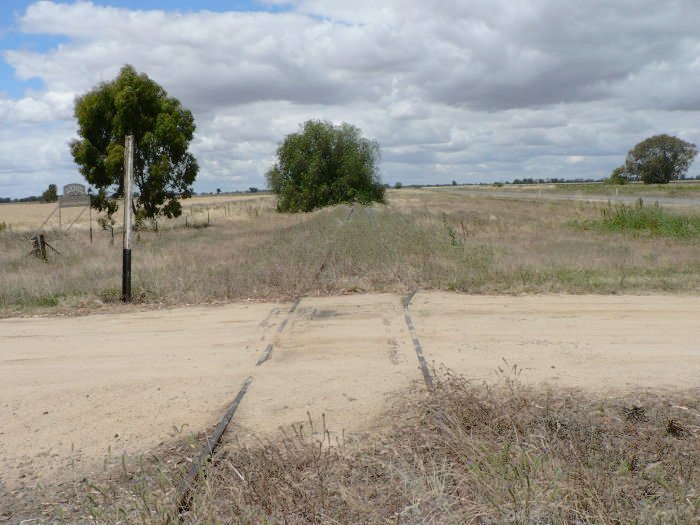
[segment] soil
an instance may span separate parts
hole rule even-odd
[[[381,416],[392,401],[408,388],[425,388],[404,314],[402,297],[388,293],[304,298],[292,314],[289,304],[254,303],[116,313],[70,318],[0,319],[0,508],[14,506],[21,498],[37,498],[102,471],[109,458],[138,454],[181,440],[185,434],[205,432],[215,425],[248,376],[254,379],[230,427],[239,435],[265,436],[291,424],[325,417],[327,427],[337,433],[370,430],[382,425]],[[435,368],[445,367],[478,381],[495,380],[499,374],[517,375],[524,381],[578,388],[613,395],[649,389],[675,390],[700,387],[700,340],[697,336],[700,304],[696,297],[646,296],[470,296],[438,292],[418,292],[408,308],[427,362]],[[257,367],[261,354],[272,343],[270,358]]]

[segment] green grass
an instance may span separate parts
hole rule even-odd
[[[681,238],[688,238],[700,236],[700,216],[667,211],[657,203],[651,206],[645,205],[640,198],[635,205],[631,205],[610,203],[600,210],[600,219],[589,221],[584,225],[605,231],[622,232],[632,232],[640,234]]]

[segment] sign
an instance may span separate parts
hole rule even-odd
[[[86,187],[81,184],[74,183],[63,186],[63,196],[59,198],[59,204],[61,208],[72,207],[85,207],[90,205],[90,197],[86,192]]]

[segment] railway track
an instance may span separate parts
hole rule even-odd
[[[244,382],[234,399],[221,419],[204,442],[198,454],[194,459],[185,478],[178,489],[176,502],[178,511],[181,520],[191,509],[193,493],[196,488],[199,477],[203,475],[206,465],[211,462],[225,432],[254,380],[254,376],[249,376]],[[407,297],[402,300],[405,320],[412,339],[414,348],[423,379],[428,390],[433,390],[433,380],[424,357],[421,345],[410,315],[409,307],[418,289],[414,289]],[[278,338],[282,334],[297,310],[302,300],[301,296],[296,298],[288,310],[273,335],[273,339],[261,353],[255,366],[259,368],[271,359],[275,345],[274,339]],[[317,280],[325,267],[330,253],[329,247],[315,276]],[[349,222],[355,213],[355,206],[353,206],[343,222]],[[271,318],[274,312],[267,317]]]

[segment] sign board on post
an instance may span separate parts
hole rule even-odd
[[[63,189],[63,195],[59,199],[59,203],[62,208],[73,207],[85,207],[90,205],[90,196],[86,193],[86,189],[84,185],[77,183],[65,185]]]
[[[67,229],[65,233],[69,232],[72,227],[80,218],[87,208],[89,211],[89,220],[90,242],[92,243],[93,239],[92,228],[91,199],[90,195],[86,192],[86,188],[83,184],[74,183],[63,186],[64,194],[58,197],[58,202],[57,206],[34,233],[30,239],[36,238],[53,215],[58,211],[59,229],[59,234],[62,239],[63,235],[62,216],[61,210],[64,208],[77,207],[83,208]]]
[[[86,189],[84,185],[76,183],[72,183],[64,186],[63,196],[59,197],[58,211],[59,213],[59,229],[60,237],[63,238],[62,215],[61,211],[63,208],[78,207],[82,207],[83,209],[78,216],[68,228],[68,232],[83,213],[87,207],[90,211],[90,239],[92,243],[92,239],[91,197],[86,193]]]

